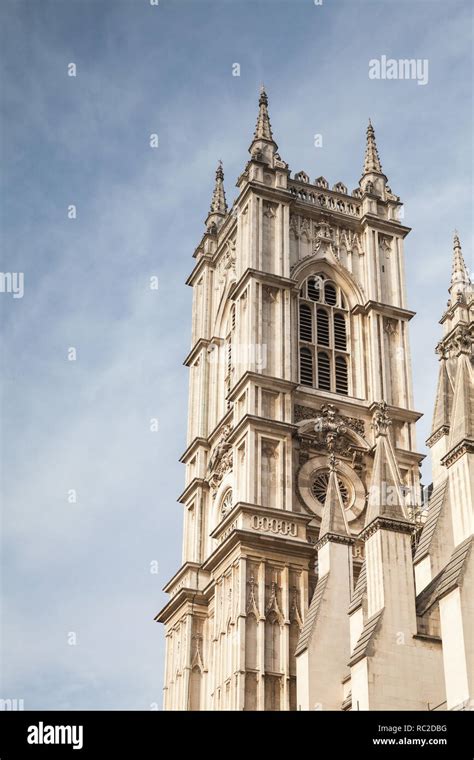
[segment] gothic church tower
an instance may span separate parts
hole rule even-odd
[[[387,587],[388,575],[380,551],[410,553],[410,535],[417,506],[421,455],[416,451],[415,424],[420,415],[413,408],[408,322],[413,316],[406,303],[403,242],[410,229],[399,221],[400,200],[390,189],[379,158],[373,126],[369,121],[362,178],[352,194],[340,180],[331,187],[323,176],[313,180],[302,170],[292,177],[272,134],[266,93],[262,90],[249,160],[237,183],[238,195],[231,209],[227,206],[222,165],[218,167],[206,230],[194,254],[195,264],[187,282],[193,289],[192,342],[186,361],[190,373],[187,447],[182,456],[187,480],[180,500],[184,510],[183,564],[165,588],[171,599],[156,618],[166,626],[165,710],[259,710],[350,709],[351,670],[358,690],[366,688],[359,669],[350,660],[363,632],[383,607],[387,626],[392,616],[386,609],[397,589]],[[374,480],[382,489],[393,486],[395,503],[389,514],[368,495]],[[451,386],[442,378],[440,418]],[[372,558],[361,574],[365,550]],[[407,564],[402,582],[412,583]],[[441,440],[462,434],[451,429]]]

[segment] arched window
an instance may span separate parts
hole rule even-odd
[[[308,296],[311,300],[315,301],[319,301],[320,297],[320,281],[314,277],[309,277],[307,287]]]
[[[349,393],[350,364],[349,345],[349,318],[347,300],[339,286],[322,274],[316,274],[309,277],[301,284],[299,296],[299,368],[301,384],[344,395]]]
[[[324,290],[325,298],[325,302],[330,305],[335,306],[337,302],[337,292],[335,286],[329,282],[325,284]]]

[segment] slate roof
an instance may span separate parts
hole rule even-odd
[[[369,650],[372,641],[376,634],[385,609],[382,609],[369,619],[366,623],[361,633],[358,641],[349,661],[349,665],[352,666],[364,657],[371,654]]]
[[[297,656],[308,648],[323,596],[327,583],[330,574],[328,573],[319,579],[313,595],[303,627],[301,631],[295,653]]]
[[[457,587],[461,585],[462,579],[463,571],[471,550],[474,539],[471,535],[455,548],[448,563],[445,567],[417,596],[416,601],[417,615],[421,616],[442,597]]]
[[[447,479],[436,487],[433,491],[429,502],[427,519],[423,527],[419,543],[416,550],[414,558],[414,563],[418,562],[428,554],[434,534],[443,503],[448,491],[448,482]]]

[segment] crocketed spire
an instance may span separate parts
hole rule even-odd
[[[228,210],[224,188],[224,175],[222,163],[223,162],[219,161],[215,177],[215,184],[208,216],[206,220],[206,226],[209,231],[215,231],[222,222],[226,215]]]
[[[259,111],[254,136],[254,140],[262,139],[266,140],[273,141],[273,137],[268,110],[268,97],[262,84],[259,99]]]
[[[375,137],[374,129],[369,117],[369,121],[366,134],[367,135],[363,175],[374,172],[378,173],[382,173],[382,168],[378,153]]]
[[[449,290],[451,296],[451,300],[454,304],[459,294],[464,294],[466,290],[470,288],[471,284],[470,278],[463,257],[461,245],[457,232],[455,230],[453,242],[453,254],[452,269],[451,284]]]
[[[227,212],[227,206],[224,187],[224,175],[222,163],[223,162],[219,161],[215,177],[215,185],[212,198],[210,211],[211,213],[226,214]]]
[[[251,144],[249,148],[249,152],[253,158],[268,164],[273,165],[274,158],[277,158],[277,150],[278,146],[274,140],[268,110],[268,98],[265,90],[262,84],[259,100],[259,109],[256,126]]]

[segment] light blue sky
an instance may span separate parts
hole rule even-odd
[[[405,243],[409,306],[418,312],[411,328],[416,408],[427,415],[419,425],[419,449],[424,451],[438,367],[434,351],[450,278],[452,230],[457,226],[470,269],[472,192],[470,2],[326,0],[318,7],[311,0],[190,2],[163,0],[154,8],[145,0],[3,0],[0,13],[2,78],[2,271],[25,272],[24,299],[0,293],[3,336],[2,388],[2,652],[0,697],[23,698],[27,709],[148,709],[151,703],[161,703],[163,634],[152,618],[166,600],[161,588],[181,561],[181,507],[175,501],[183,486],[183,470],[177,459],[185,448],[187,370],[181,365],[190,345],[191,290],[183,284],[193,265],[192,253],[202,234],[217,159],[224,160],[227,198],[232,201],[254,127],[260,81],[267,85],[274,136],[290,169],[356,186],[361,173],[367,118],[372,117],[384,170],[394,191],[405,201],[405,223],[414,228]],[[429,82],[368,80],[368,60],[382,56],[429,59]],[[148,289],[150,275],[161,279],[158,293]],[[149,148],[149,133],[159,133],[159,149]],[[149,417],[159,418],[159,433],[149,433]],[[67,205],[77,204],[77,220],[67,219]],[[77,348],[77,362],[66,361],[69,346]],[[78,503],[67,503],[68,489],[77,489]],[[324,148],[314,148],[313,134],[322,133]],[[69,62],[77,64],[77,78],[66,76]],[[232,77],[232,63],[241,65],[241,77]],[[77,634],[77,646],[68,646],[68,632]],[[159,575],[150,574],[151,561],[159,561]]]

